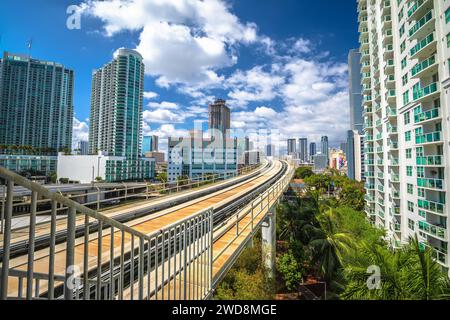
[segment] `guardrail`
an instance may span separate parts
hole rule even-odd
[[[166,282],[165,271],[174,279],[183,272],[183,279],[189,279],[186,275],[195,266],[193,259],[200,257],[211,260],[212,254],[212,220],[213,214],[211,209],[196,214],[150,235],[142,233],[62,196],[1,167],[0,176],[7,181],[7,191],[5,211],[5,230],[3,241],[4,254],[1,262],[0,299],[53,299],[57,298],[72,299],[135,299],[158,299],[159,290],[164,298],[164,286]],[[10,250],[13,190],[15,184],[32,191],[28,236],[28,252],[25,263],[10,265]],[[50,244],[46,252],[35,253],[36,219],[36,207],[38,195],[51,200],[52,207],[50,226]],[[69,213],[65,219],[66,225],[67,240],[63,248],[55,246],[56,226],[56,207],[61,204],[68,207]],[[77,239],[75,233],[77,216],[84,217],[84,236]],[[191,283],[184,280],[183,287],[178,289],[179,295],[187,296],[192,292]],[[49,273],[43,273],[41,264],[39,272],[35,272],[39,259],[43,259]],[[179,268],[174,267],[171,274],[171,263],[174,252],[180,260]],[[203,287],[202,294],[207,294],[211,285],[211,276],[208,281],[202,282]],[[207,269],[212,263],[206,263],[201,266]],[[205,274],[212,274],[209,269]],[[192,240],[196,235],[196,243]]]
[[[214,235],[214,214],[212,208],[194,214],[148,235],[99,213],[57,193],[53,193],[40,185],[32,182],[19,175],[0,167],[0,177],[7,181],[5,208],[5,232],[3,236],[3,258],[1,262],[0,299],[128,299],[147,299],[151,300],[168,299],[204,299],[210,296],[214,287],[213,264],[226,249],[221,250],[215,257],[213,253],[213,243],[221,234]],[[291,167],[281,180],[272,185],[247,207],[228,219],[222,232],[236,228],[235,240],[250,228],[252,232],[262,223],[262,217],[281,195],[291,180],[293,171]],[[27,245],[27,254],[19,259],[10,259],[11,229],[13,206],[13,193],[15,184],[21,186],[31,191],[31,196]],[[39,230],[36,226],[37,204],[39,196],[51,201],[50,238],[48,247],[35,252],[36,235]],[[58,245],[56,241],[57,229],[62,223],[65,228],[66,242]],[[57,209],[60,205],[68,208],[68,214],[61,219],[57,219]],[[84,232],[76,234],[76,230],[81,226]],[[243,222],[246,217],[251,217],[251,222]],[[231,241],[226,248],[231,246]]]
[[[79,203],[87,207],[91,207],[99,212],[103,205],[114,205],[116,201],[139,199],[145,198],[147,200],[152,197],[158,197],[158,199],[172,195],[177,192],[195,189],[246,174],[263,166],[259,164],[240,168],[236,174],[214,174],[206,175],[201,179],[192,180],[192,179],[178,181],[174,186],[167,183],[151,184],[146,183],[129,186],[123,182],[123,187],[106,190],[101,190],[97,184],[92,184],[96,191],[77,194],[70,194],[70,191],[63,192],[68,194],[64,194],[59,190],[57,191],[60,195]],[[23,196],[24,200],[18,202],[13,200],[13,214],[14,218],[28,216],[32,203],[31,196]],[[37,199],[36,204],[36,215],[52,215],[51,199]],[[6,195],[7,189],[3,188],[2,192],[0,192],[0,234],[4,232],[4,219],[6,204]],[[68,206],[61,205],[56,208],[57,215],[67,214]]]

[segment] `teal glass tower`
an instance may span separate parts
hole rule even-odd
[[[93,73],[92,82],[91,109],[89,139],[89,153],[96,153],[100,151],[105,151],[111,156],[125,157],[130,160],[138,160],[141,155],[142,125],[142,119],[144,80],[144,66],[142,57],[138,52],[128,49],[119,49],[115,54],[112,61]]]
[[[12,54],[5,52],[0,60],[0,144],[4,147],[13,147],[17,150],[26,150],[33,149],[36,153],[55,154],[59,151],[70,151],[72,143],[73,117],[73,100],[74,72],[58,63],[35,59],[25,55]]]

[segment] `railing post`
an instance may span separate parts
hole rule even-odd
[[[72,281],[74,282],[69,283],[69,280],[73,278],[75,272],[74,267],[74,257],[75,235],[76,209],[72,207],[68,210],[67,225],[67,232],[66,255],[66,268],[64,288],[64,296],[65,300],[73,300],[73,284],[76,283],[74,278]]]
[[[32,290],[33,286],[34,262],[35,240],[36,217],[37,205],[37,192],[32,190],[31,201],[31,207],[29,227],[29,234],[27,270],[27,278],[26,299],[31,301],[33,294]],[[38,286],[38,283],[35,284]]]
[[[0,222],[0,234],[3,234],[4,230],[5,211],[6,204],[6,185],[2,187],[2,204]]]
[[[210,241],[209,264],[210,269],[209,270],[209,277],[210,279],[209,284],[209,288],[212,295],[213,275],[213,245],[214,241],[213,234],[213,212],[211,208],[209,212],[210,218],[209,216],[210,221],[209,223]]]
[[[3,251],[4,249],[2,265],[1,282],[0,300],[7,300],[8,290],[9,263],[10,253],[11,229],[11,224],[13,205],[13,201],[14,183],[12,180],[8,180],[7,184],[5,216],[4,228]]]

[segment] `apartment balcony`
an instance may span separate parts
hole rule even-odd
[[[395,118],[397,115],[397,110],[395,108],[391,107],[387,107],[386,110],[386,116],[389,118]]]
[[[416,136],[416,144],[424,145],[427,144],[441,144],[442,142],[442,136],[441,131],[437,131],[435,132],[429,133],[421,135]]]
[[[372,113],[373,110],[371,106],[366,106],[363,110],[363,114],[367,114],[366,115],[370,113]]]
[[[373,136],[371,135],[366,135],[365,137],[365,141],[369,142],[373,142],[374,140],[373,141]]]
[[[377,188],[378,191],[382,193],[384,193],[384,186],[382,185],[378,185]]]
[[[430,77],[436,73],[438,69],[438,65],[436,62],[436,55],[432,55],[432,56],[426,59],[421,61],[417,64],[411,69],[411,77],[414,78],[426,78]]]
[[[392,44],[388,44],[388,45],[384,47],[383,52],[383,56],[385,60],[392,58],[393,58],[394,53],[393,46]]]
[[[435,167],[443,167],[445,166],[444,162],[443,157],[442,155],[430,155],[432,156],[417,157],[416,159],[416,163],[418,166]]]
[[[364,39],[363,38],[360,44],[360,51],[369,49],[369,39],[367,38]]]
[[[388,131],[388,135],[390,136],[399,134],[398,133],[398,130],[396,126],[389,125],[387,131]]]
[[[387,60],[384,70],[386,74],[393,74],[395,70],[395,66],[394,61],[393,59],[388,59],[390,60]]]
[[[419,242],[419,244],[422,250],[425,250],[427,247],[431,249],[431,254],[433,258],[434,259],[440,264],[445,267],[448,267],[448,255],[447,250],[443,248],[437,248],[423,242]]]
[[[382,147],[377,147],[376,149],[376,153],[380,154],[384,152],[384,148],[381,146]]]
[[[386,95],[386,99],[388,103],[388,104],[392,104],[396,103],[396,91],[394,89],[390,89],[390,91],[389,89]]]
[[[440,226],[431,224],[427,222],[423,221],[419,221],[419,229],[426,234],[433,237],[439,239],[437,240],[442,240],[447,241],[448,237],[447,236],[447,229],[442,225]]]
[[[369,121],[371,122],[365,122],[364,124],[364,128],[367,129],[372,129],[373,127],[373,122]]]
[[[366,61],[362,63],[361,66],[361,71],[364,72],[369,72],[371,67],[371,65],[370,61]]]
[[[383,46],[387,46],[389,44],[393,44],[393,34],[392,29],[387,29],[383,34],[383,41],[382,39]]]
[[[383,166],[384,165],[384,161],[382,159],[378,159],[380,160],[377,160],[376,164],[377,162],[377,166]]]
[[[389,145],[389,146],[391,150],[391,151],[396,150],[400,149],[399,148],[398,142],[392,141],[391,141]]]
[[[366,95],[370,95],[372,88],[370,83],[368,84],[363,84],[363,93]]]
[[[395,89],[395,75],[393,74],[391,74],[387,76],[384,82],[386,87],[389,89]]]
[[[375,216],[376,214],[375,210],[370,208],[367,208],[366,206],[365,210],[366,214],[370,216]]]
[[[384,199],[382,198],[378,198],[377,203],[379,205],[382,207],[385,207]],[[379,216],[383,219],[384,219],[384,213],[381,214],[383,215]]]
[[[443,179],[423,178],[417,178],[417,183],[418,187],[434,190],[440,190],[440,191],[445,189],[445,184]]]
[[[400,200],[400,192],[398,191],[393,190],[391,193],[391,195],[392,199],[396,200]],[[399,206],[395,206],[392,208],[398,209],[398,214],[394,209],[393,211],[395,216],[396,213],[397,214],[399,215],[400,213],[400,208]]]
[[[423,112],[414,116],[414,120],[415,124],[422,124],[433,121],[440,120],[442,119],[440,112],[440,108],[433,108],[433,109]]]
[[[400,182],[400,178],[399,174],[392,174],[391,172],[391,179],[390,181],[394,183],[398,183]]]
[[[396,232],[400,232],[401,230],[401,224],[399,223],[393,223],[392,226],[392,231]]]
[[[378,119],[376,122],[375,126],[378,128],[378,127],[382,126],[382,122],[381,119]]]
[[[370,178],[374,178],[375,176],[374,171],[367,171],[363,174],[365,174],[365,177]]]
[[[423,210],[432,213],[432,214],[436,214],[440,216],[446,216],[446,208],[445,203],[432,201],[422,199],[418,199],[418,207]]]
[[[367,154],[373,154],[374,152],[374,148],[372,147],[368,147],[364,149],[364,153]]]
[[[365,185],[365,189],[369,191],[374,191],[375,189],[375,184],[367,183]]]
[[[436,42],[437,44],[435,33],[433,32],[418,41],[418,42],[414,47],[410,49],[410,53],[411,59],[418,59],[420,60],[425,59],[431,56],[436,50]]]
[[[377,142],[381,140],[383,140],[383,134],[382,133],[378,133],[375,138],[375,142],[376,140]]]
[[[365,73],[362,73],[361,85],[362,84],[370,84],[372,79],[371,77],[371,73],[369,72]]]
[[[366,202],[371,203],[375,203],[375,200],[373,196],[369,194],[366,194],[365,197]]]
[[[429,34],[435,30],[435,17],[432,9],[425,14],[410,28],[409,33],[409,40],[411,41],[415,39],[420,39]]]
[[[407,17],[408,21],[412,21],[417,20],[427,12],[431,9],[433,8],[433,1],[431,0],[417,0],[413,2],[413,3],[409,8],[407,13]]]
[[[385,30],[392,29],[392,19],[391,15],[385,15],[382,23],[382,28],[383,32]]]
[[[392,166],[399,166],[399,159],[397,158],[391,158],[390,161],[389,165]]]

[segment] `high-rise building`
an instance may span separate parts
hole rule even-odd
[[[43,153],[56,155],[58,151],[70,151],[72,144],[73,118],[73,102],[74,72],[61,64],[35,59],[25,55],[12,54],[5,52],[0,60],[0,145],[27,147],[31,147]]]
[[[119,49],[115,54],[112,61],[93,73],[92,82],[91,109],[89,138],[90,154],[95,154],[99,151],[106,151],[108,155],[125,157],[130,160],[136,160],[141,156],[142,114],[144,83],[144,66],[141,55],[136,51],[128,49]]]
[[[271,144],[268,144],[266,147],[266,155],[267,157],[271,157],[275,156],[275,145]]]
[[[229,137],[229,133],[231,121],[231,113],[229,108],[226,104],[226,101],[221,99],[217,99],[214,103],[209,105],[209,129],[211,130],[215,129],[222,133],[223,137]],[[214,136],[214,131],[212,131],[211,136]]]
[[[87,141],[82,140],[78,142],[77,147],[77,153],[80,155],[88,155],[89,153],[89,146],[88,141]]]
[[[328,157],[324,154],[319,153],[315,155],[314,154],[313,160],[314,164],[313,171],[316,173],[320,173],[324,171],[328,168],[329,162],[329,161]]]
[[[299,141],[299,159],[304,163],[308,162],[308,145],[307,138],[300,138]]]
[[[322,136],[321,141],[321,153],[327,157],[328,159],[329,153],[329,144],[328,137],[326,136]]]
[[[427,0],[411,1],[358,0],[358,4],[364,102],[366,165],[366,212],[375,225],[387,229],[387,235],[393,246],[397,247],[416,234],[422,246],[431,246],[438,262],[448,269],[450,265],[448,255],[448,240],[450,236],[448,221],[450,198],[450,180],[448,175],[450,164],[449,134],[450,86],[449,67],[450,49],[450,1]]]
[[[317,151],[316,147],[316,143],[315,142],[311,142],[309,148],[309,155],[311,159],[312,162],[312,160],[314,155],[316,155]]]
[[[357,130],[349,130],[348,132],[346,153],[348,176],[350,178],[357,181],[362,181],[364,177],[364,154],[361,152],[364,146],[364,142],[362,137]]]
[[[158,150],[158,145],[159,141],[158,136],[145,136],[143,137],[142,148],[142,154],[144,154],[150,152],[157,152]]]
[[[350,117],[350,130],[357,130],[361,134],[363,130],[363,114],[362,95],[361,72],[361,56],[360,52],[356,49],[351,49],[348,56],[349,76],[349,95]]]
[[[350,124],[350,131],[348,131],[347,140],[347,147],[343,150],[347,153],[348,176],[352,179],[360,181],[362,180],[364,168],[360,162],[360,157],[364,157],[363,149],[357,152],[355,151],[361,147],[355,144],[355,139],[359,141],[360,137],[355,135],[355,130],[359,136],[363,134],[363,109],[362,94],[361,71],[361,53],[356,49],[351,49],[348,56],[349,74],[349,90]]]
[[[296,143],[296,139],[288,139],[287,142],[287,154],[291,156],[295,156],[296,158],[297,152]]]

